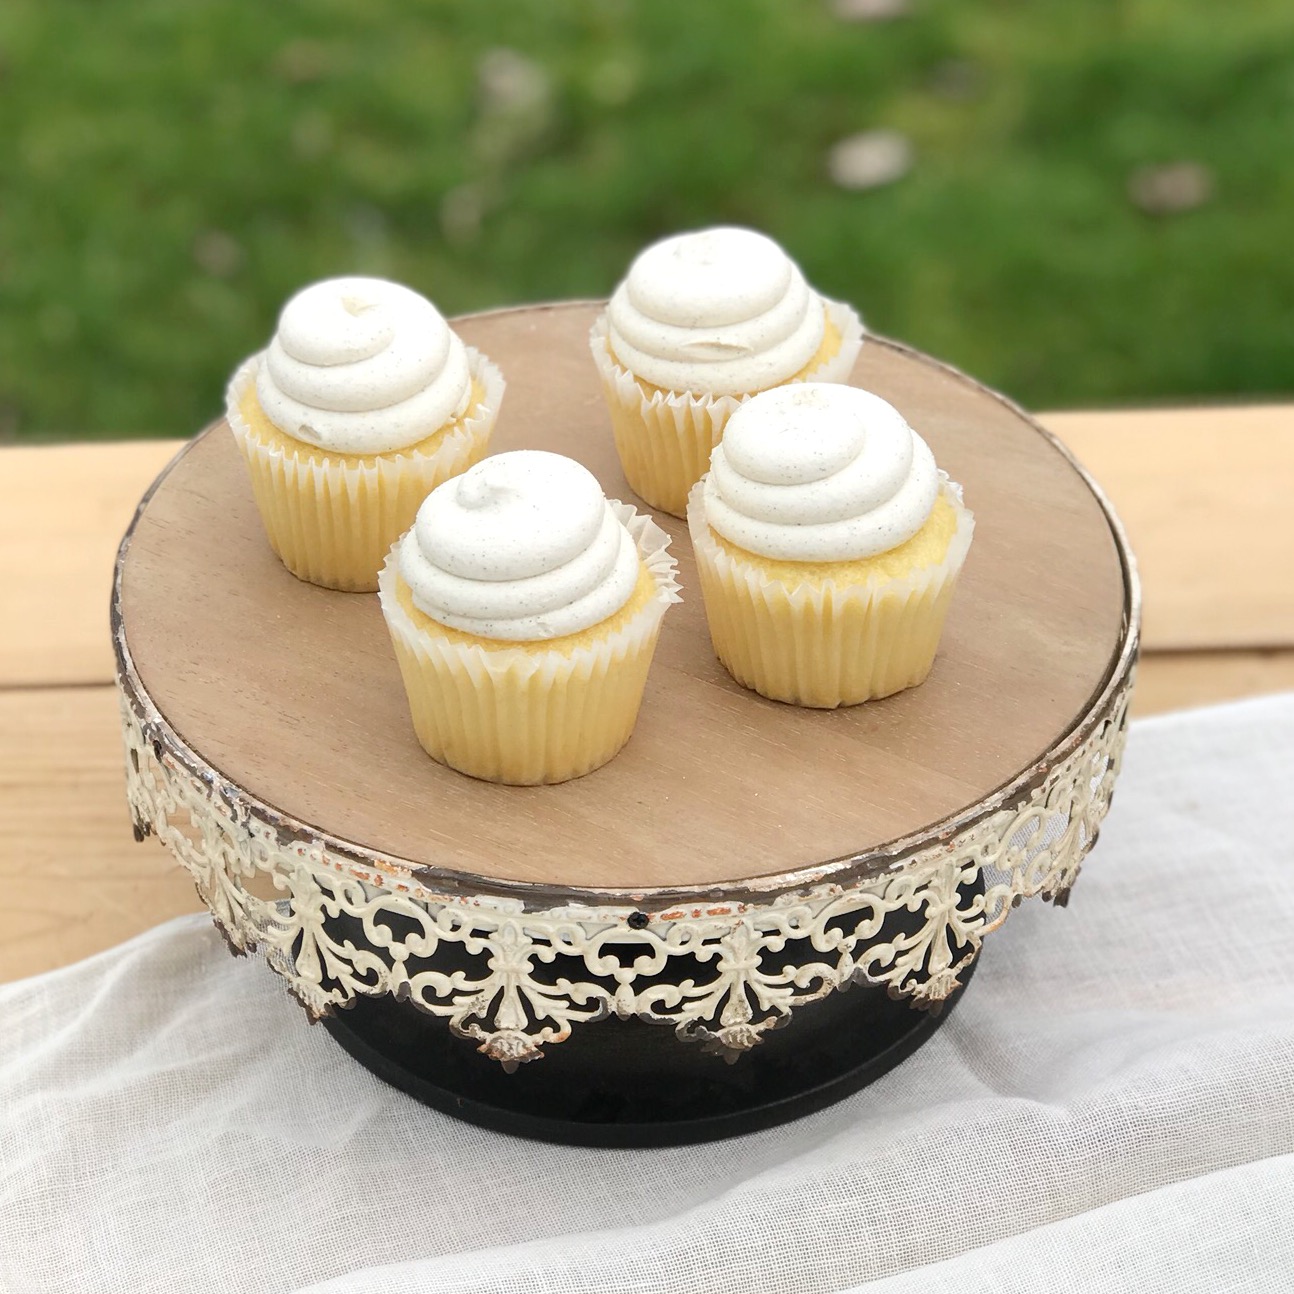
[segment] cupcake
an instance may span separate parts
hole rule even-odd
[[[640,253],[591,331],[590,344],[606,396],[620,460],[631,488],[650,506],[683,517],[689,491],[705,471],[728,417],[751,394],[798,380],[845,381],[862,344],[862,324],[850,306],[825,300],[809,286],[798,268],[774,241],[751,230],[722,227],[670,237]]]
[[[410,531],[393,547],[381,572],[379,596],[404,681],[417,738],[431,757],[476,778],[512,784],[556,783],[586,774],[610,760],[625,744],[633,730],[664,612],[678,597],[668,536],[649,518],[604,495],[594,476],[573,460],[545,451],[518,451],[494,456],[434,490],[424,502]]]
[[[272,548],[292,574],[311,583],[345,591],[374,591],[381,564],[396,538],[408,528],[427,493],[484,456],[505,386],[498,368],[460,341],[430,301],[402,285],[375,278],[345,277],[307,286],[286,304],[269,347],[246,361],[234,375],[227,393],[227,419],[247,463],[256,501]]]
[[[690,493],[688,517],[710,633],[717,656],[738,682],[771,699],[822,709],[854,704],[920,684],[931,670],[953,591],[972,539],[973,519],[957,486],[938,470],[930,450],[894,407],[875,395],[847,386],[807,382],[758,395],[733,414],[707,475]]]

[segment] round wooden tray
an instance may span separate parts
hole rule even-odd
[[[1133,563],[1108,504],[1059,444],[1012,404],[947,367],[892,342],[869,336],[850,380],[891,400],[924,436],[976,515],[976,533],[932,675],[919,689],[831,713],[771,703],[735,685],[712,655],[685,525],[667,516],[686,600],[668,612],[637,726],[629,745],[602,770],[556,787],[508,788],[475,781],[430,761],[417,744],[376,596],[333,593],[294,580],[270,552],[232,436],[220,422],[188,444],[145,497],[120,552],[112,608],[136,833],[158,835],[186,866],[236,952],[260,945],[298,999],[370,1067],[429,1102],[504,1128],[561,1139],[638,1144],[729,1134],[810,1110],[884,1071],[931,1033],[931,1018],[906,1008],[951,1002],[967,979],[984,938],[1023,896],[1065,898],[1103,818],[1118,769],[1137,644],[1139,596]],[[586,339],[599,305],[571,303],[501,311],[455,321],[460,334],[501,366],[509,385],[491,451],[534,446],[570,454],[593,470],[610,496],[628,499]],[[714,1077],[715,1056],[741,1060],[726,1082]]]
[[[1131,590],[1108,512],[1066,453],[1018,410],[963,377],[890,342],[873,338],[866,343],[852,380],[894,402],[927,441],[976,514],[976,533],[934,670],[925,685],[882,701],[823,714],[769,702],[736,685],[713,657],[684,523],[658,516],[674,537],[685,601],[668,613],[635,734],[616,760],[585,778],[556,787],[507,788],[472,780],[430,761],[416,744],[390,643],[374,596],[340,595],[295,580],[273,556],[262,531],[243,464],[223,423],[208,430],[170,467],[139,511],[121,573],[121,614],[128,648],[146,692],[176,735],[255,800],[363,849],[400,859],[474,892],[515,887],[641,896],[656,890],[766,889],[827,862],[890,851],[895,843],[929,834],[1042,764],[1099,695],[1127,641]],[[586,338],[596,307],[578,304],[500,312],[459,321],[460,334],[499,363],[509,382],[492,451],[538,446],[571,455],[592,469],[610,496],[633,500],[619,467]]]

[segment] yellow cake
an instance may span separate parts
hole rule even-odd
[[[827,709],[882,697],[923,682],[932,667],[953,593],[973,535],[973,517],[962,501],[960,489],[939,472],[928,448],[893,407],[875,396],[844,385],[806,384],[757,396],[733,417],[707,477],[692,490],[688,518],[712,642],[719,659],[738,682],[773,700]]]
[[[608,762],[632,734],[665,609],[678,598],[668,535],[631,508],[604,497],[594,478],[574,461],[541,451],[520,451],[491,458],[428,496],[412,529],[392,548],[381,574],[379,593],[420,744],[435,759],[471,776],[511,784],[556,783],[580,776]]]
[[[606,397],[618,453],[630,486],[649,505],[682,517],[690,488],[708,468],[710,454],[731,414],[748,396],[792,381],[843,381],[852,369],[862,342],[862,324],[850,306],[824,299],[809,287],[797,267],[773,241],[748,229],[718,228],[669,238],[648,248],[638,257],[590,333],[590,345]]]
[[[430,303],[407,288],[378,279],[346,278],[312,285],[287,303],[270,346],[244,363],[230,382],[226,417],[247,463],[255,498],[272,548],[294,576],[344,591],[374,591],[379,569],[394,540],[409,527],[423,499],[439,484],[471,466],[485,454],[505,388],[501,373],[485,358],[461,342]]]

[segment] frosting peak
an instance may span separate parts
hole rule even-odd
[[[691,328],[739,323],[771,310],[791,291],[795,267],[779,246],[768,237],[746,229],[721,227],[672,237],[648,247],[635,261],[626,280],[627,297],[634,306],[661,323]]]
[[[487,638],[515,641],[545,640],[580,632],[611,616],[628,602],[638,581],[639,557],[633,537],[612,510],[594,476],[573,460],[545,451],[515,451],[488,458],[434,490],[420,507],[414,526],[401,543],[398,565],[418,608],[439,623]]]
[[[719,227],[667,238],[642,251],[608,305],[609,342],[614,356],[637,377],[668,390],[736,396],[784,382],[803,369],[821,347],[825,326],[824,305],[794,263],[774,241],[749,229]]]
[[[471,383],[466,349],[433,305],[411,289],[382,279],[353,276],[322,281],[299,291],[283,308],[275,336],[261,358],[256,377],[257,398],[266,415],[281,431],[310,444],[345,454],[383,453],[408,447],[429,436],[463,412],[470,401]]]
[[[895,408],[879,397],[853,387],[821,383],[800,383],[759,394],[738,408],[727,424],[722,442],[714,451],[704,487],[705,515],[713,530],[745,550],[773,559],[812,562],[856,560],[891,550],[916,534],[932,512],[939,486],[939,475],[931,451]]]

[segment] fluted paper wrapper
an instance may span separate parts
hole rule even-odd
[[[717,656],[737,682],[771,699],[808,707],[833,708],[887,696],[923,682],[932,667],[955,586],[970,545],[974,527],[973,517],[962,501],[961,490],[941,473],[943,493],[957,513],[957,525],[943,561],[895,579],[876,578],[859,584],[802,583],[794,587],[768,577],[756,558],[738,557],[719,543],[705,518],[702,484],[698,483],[689,499],[688,520],[711,638]]]
[[[440,637],[417,626],[399,600],[398,544],[391,549],[381,573],[379,596],[403,679],[418,740],[431,757],[475,778],[516,785],[556,783],[579,777],[605,764],[626,744],[634,727],[664,613],[679,598],[675,560],[668,552],[669,536],[652,521],[624,503],[611,503],[628,528],[655,584],[655,596],[625,623],[566,654],[541,641],[497,650]]]
[[[252,357],[234,375],[227,394],[227,419],[247,464],[255,497],[270,544],[290,572],[304,581],[343,591],[372,592],[378,588],[378,574],[391,545],[412,523],[422,501],[437,486],[484,458],[506,386],[497,366],[468,346],[469,368],[477,397],[467,411],[426,449],[417,447],[368,456],[341,455],[297,441],[289,451],[262,438],[241,415],[241,402],[255,379],[259,357]]]
[[[631,489],[649,506],[684,518],[689,491],[708,469],[712,448],[720,442],[728,418],[751,395],[702,395],[647,389],[614,358],[609,346],[609,325],[604,312],[595,322],[590,334],[590,347],[603,386],[620,461]],[[838,351],[812,369],[789,380],[843,382],[851,372],[863,342],[863,328],[859,317],[847,304],[825,301],[827,317],[842,339]]]

